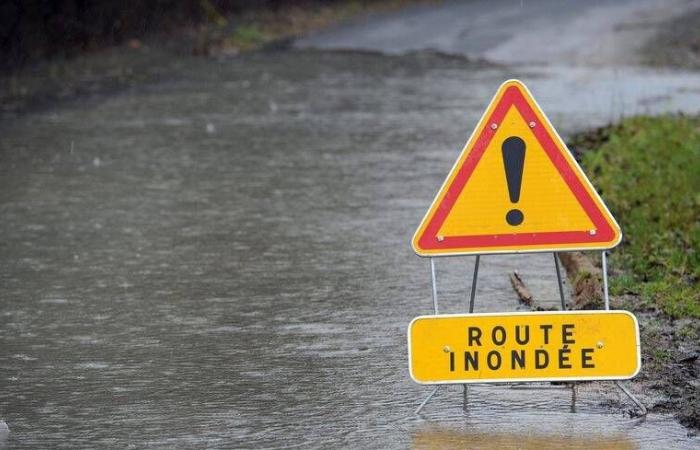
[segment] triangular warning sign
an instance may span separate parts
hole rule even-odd
[[[517,80],[509,80],[502,84],[481,119],[413,237],[413,248],[420,256],[429,256],[597,249],[607,249],[616,246],[621,240],[620,228],[587,178],[523,83]]]

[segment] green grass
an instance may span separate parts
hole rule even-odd
[[[252,46],[260,44],[268,40],[268,37],[261,29],[254,25],[241,25],[235,29],[232,38],[238,43],[244,46]]]
[[[642,308],[654,305],[671,317],[700,317],[700,117],[677,116],[628,118],[618,125],[574,138],[574,147],[582,151],[582,165],[622,228],[624,237],[621,247],[614,251],[611,261],[617,275],[611,279],[612,294],[634,294],[638,296],[638,306]]]

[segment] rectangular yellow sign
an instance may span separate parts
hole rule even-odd
[[[634,377],[641,368],[638,322],[629,311],[611,311],[584,311],[421,316],[414,319],[408,329],[409,371],[415,382],[426,384],[469,383],[528,381],[601,380],[628,379]]]

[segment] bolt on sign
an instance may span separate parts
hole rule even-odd
[[[437,256],[523,252],[610,249],[622,240],[620,228],[571,154],[524,84],[517,80],[509,80],[501,85],[468,141],[417,230],[412,241],[414,251],[421,256]]]
[[[414,319],[408,327],[409,366],[412,379],[422,384],[489,382],[589,380],[616,380],[633,378],[641,368],[639,332],[636,318],[628,311],[570,311],[565,312],[509,313],[421,316]]]

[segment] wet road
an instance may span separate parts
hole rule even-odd
[[[252,54],[225,60],[179,60],[172,78],[102,98],[84,100],[1,123],[0,256],[0,417],[11,429],[4,442],[8,448],[177,447],[405,447],[518,445],[527,448],[559,448],[565,443],[582,448],[698,447],[670,417],[654,415],[639,421],[623,416],[624,400],[605,385],[582,385],[576,414],[571,414],[568,389],[519,390],[496,386],[476,386],[470,393],[468,413],[463,412],[460,389],[442,390],[420,418],[411,414],[428,390],[409,381],[404,330],[413,316],[431,312],[428,263],[410,250],[410,237],[490,96],[504,78],[522,77],[560,132],[567,133],[632,113],[700,109],[700,82],[697,74],[630,68],[536,68],[471,63],[463,59],[421,52],[401,56],[335,51],[298,51]],[[517,268],[542,305],[558,302],[551,255],[483,257],[476,311],[519,309],[507,275]],[[470,258],[437,261],[442,311],[463,311],[473,262]]]
[[[379,15],[313,34],[298,40],[294,45],[298,48],[375,51],[387,54],[403,54],[413,51],[429,50],[452,55],[460,55],[473,59],[513,65],[622,66],[639,64],[644,58],[640,51],[668,19],[681,15],[687,10],[700,8],[699,0],[595,0],[583,2],[575,0],[445,0],[436,3],[411,7],[395,13]]]

